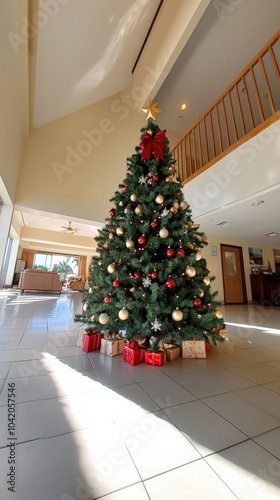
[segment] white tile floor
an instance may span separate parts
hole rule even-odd
[[[280,499],[280,309],[257,306],[228,306],[223,308],[225,320],[228,326],[230,342],[212,349],[205,360],[176,360],[160,368],[144,365],[132,366],[123,361],[121,357],[109,358],[97,352],[86,354],[75,345],[80,325],[73,322],[73,315],[81,310],[81,295],[77,292],[65,292],[59,295],[29,293],[21,294],[16,290],[1,290],[0,296],[0,500],[132,500],[232,500]],[[8,435],[8,388],[14,383],[16,393],[16,425],[14,438]],[[15,461],[15,493],[8,490],[9,459],[13,458],[11,443],[16,436]]]

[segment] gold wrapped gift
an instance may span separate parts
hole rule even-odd
[[[182,341],[182,358],[206,358],[206,354],[205,343],[204,341],[191,340],[189,341],[185,340],[187,341]]]

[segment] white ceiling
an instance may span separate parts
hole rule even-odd
[[[57,14],[39,28],[36,75],[35,126],[40,126],[123,90],[132,83],[132,69],[159,4],[159,0],[83,0],[83,8],[79,0],[69,0],[58,5]],[[182,134],[216,98],[248,63],[279,28],[280,0],[249,0],[238,2],[218,2],[212,0],[190,39],[155,97],[163,111],[157,116],[157,122],[162,128]],[[220,234],[221,228],[225,237],[248,240],[280,248],[280,239],[263,239],[264,232],[276,231],[280,233],[279,221],[280,201],[278,188],[262,195],[257,185],[252,192],[246,178],[250,200],[243,196],[231,200],[231,185],[222,191],[225,200],[222,205],[217,198],[202,211],[193,210],[194,217],[198,218],[206,233]],[[66,215],[25,212],[23,216],[25,226],[50,229],[59,232],[62,225],[68,225],[69,219]],[[79,235],[95,236],[97,229],[90,221],[72,220],[74,226],[79,228]],[[266,202],[252,210],[251,201],[260,197]],[[230,219],[232,225],[223,228],[217,227],[215,223]],[[189,106],[186,112],[179,111],[179,104],[185,100]],[[186,196],[191,205],[190,185],[186,185]],[[202,190],[205,179],[203,175],[198,178]],[[280,148],[279,144],[274,147],[276,158]],[[239,177],[239,186],[246,184]],[[279,164],[272,168],[279,169]]]
[[[36,92],[34,125],[38,127],[110,96],[132,85],[132,70],[160,1],[156,0],[88,0],[70,0],[57,7],[56,15],[38,31],[37,65],[36,72]],[[42,11],[46,2],[41,0],[40,2]]]

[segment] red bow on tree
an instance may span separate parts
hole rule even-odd
[[[140,146],[142,150],[141,158],[144,159],[149,160],[151,156],[152,151],[154,155],[155,160],[156,159],[160,158],[164,160],[163,153],[166,138],[164,132],[160,131],[153,137],[148,133],[146,131],[142,137],[142,142],[141,140]]]

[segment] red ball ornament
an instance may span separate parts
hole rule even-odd
[[[127,190],[127,186],[125,184],[122,189],[123,193],[124,192]]]
[[[166,281],[164,286],[169,289],[171,289],[175,287],[176,286],[176,282],[173,280],[175,279],[169,278],[168,277],[167,281]]]
[[[157,220],[153,220],[150,224],[151,228],[156,229],[158,227],[158,223]]]
[[[158,182],[159,178],[159,176],[155,174],[155,175],[152,176],[153,183],[154,182]]]
[[[133,275],[134,279],[140,279],[141,275],[142,274],[138,271],[135,271]]]
[[[197,297],[197,298],[194,299],[193,303],[195,307],[200,307],[201,305],[201,299]]]
[[[166,253],[167,257],[172,257],[176,254],[175,253],[174,249],[170,248],[167,248]]]
[[[110,217],[112,217],[116,215],[116,213],[115,209],[110,209],[109,213]]]
[[[139,237],[138,240],[138,244],[141,245],[145,245],[146,241],[146,239],[145,235],[143,235]]]
[[[130,177],[130,173],[127,172],[126,174],[126,178],[129,178]]]
[[[106,295],[104,298],[104,302],[107,304],[109,304],[111,299],[111,296],[110,295]]]
[[[182,196],[182,191],[179,191],[177,196],[179,197],[177,198],[181,198]]]
[[[117,279],[113,281],[113,287],[115,288],[119,288],[120,286],[120,281]]]
[[[184,256],[185,254],[185,252],[183,248],[179,248],[177,251],[177,255],[180,256]]]
[[[125,214],[126,213],[132,209],[133,208],[129,205],[127,205],[124,210]]]
[[[150,277],[153,279],[157,279],[158,275],[158,272],[156,271],[152,271],[154,272],[150,273]]]

